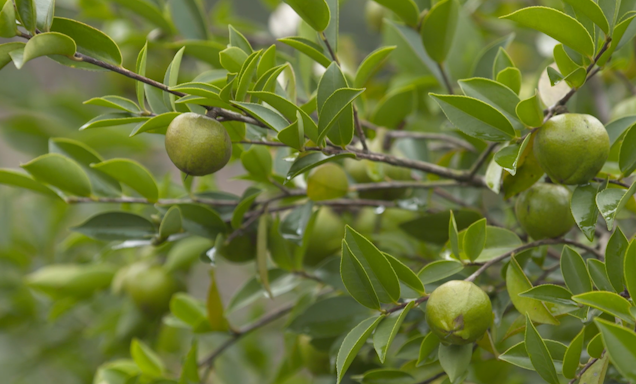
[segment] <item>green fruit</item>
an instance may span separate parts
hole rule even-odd
[[[256,231],[252,230],[231,240],[228,244],[223,243],[223,245],[217,250],[218,254],[227,260],[232,262],[239,263],[247,262],[253,260],[256,255]]]
[[[545,238],[554,238],[559,237],[565,234],[574,226],[575,222],[572,216],[570,208],[570,203],[571,193],[566,187],[554,184],[537,183],[518,197],[515,208],[517,218],[522,227],[533,239],[537,240]]]
[[[586,183],[596,176],[606,162],[610,150],[608,133],[602,123],[592,116],[579,114],[562,114],[554,117],[539,129],[534,140],[534,153],[539,163],[548,176],[556,183],[573,185]]]
[[[186,174],[194,176],[202,176],[211,174],[223,168],[228,162],[232,153],[232,142],[225,128],[219,121],[194,113],[184,113],[175,118],[170,124],[166,133],[165,146],[169,157],[176,167]]]
[[[314,375],[319,375],[330,374],[330,361],[328,353],[317,350],[311,343],[311,339],[305,335],[300,335],[298,343],[299,351],[303,361],[304,366]]]
[[[340,198],[347,194],[349,187],[347,176],[343,169],[339,165],[332,163],[328,163],[319,167],[309,175],[307,182],[307,196],[312,200],[317,201],[321,201]]]
[[[356,183],[367,184],[382,181],[412,181],[411,170],[406,168],[398,167],[389,164],[377,163],[366,160],[358,161],[359,160],[345,159],[345,169]],[[382,200],[390,201],[400,199],[406,197],[411,190],[407,188],[396,188],[392,189],[387,189],[367,191],[358,191],[359,197],[363,199]],[[370,176],[375,173],[379,174],[376,180]]]
[[[426,320],[432,331],[438,335],[443,343],[459,345],[468,344],[479,340],[489,328],[493,318],[491,302],[487,294],[472,282],[459,280],[447,282],[435,289],[429,298],[426,308]]]
[[[150,315],[160,315],[168,310],[170,300],[173,294],[179,291],[179,285],[173,276],[160,266],[155,266],[149,267],[141,266],[137,268],[131,268],[127,274],[124,284],[124,288],[127,293],[141,310]]]
[[[341,242],[344,236],[344,223],[340,217],[327,207],[322,207],[318,214],[311,233],[309,237],[309,241],[304,258],[304,263],[310,266],[314,266],[318,264],[326,258],[333,255],[339,251],[341,246]]]

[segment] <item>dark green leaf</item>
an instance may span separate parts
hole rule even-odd
[[[568,246],[565,246],[561,254],[560,267],[566,285],[571,292],[575,295],[591,291],[593,290],[591,279],[584,260],[575,250]]]
[[[451,48],[455,35],[457,23],[459,16],[459,4],[454,0],[443,0],[436,3],[429,11],[424,19],[420,30],[423,43],[428,55],[439,64],[444,62]]]
[[[545,343],[534,326],[528,314],[526,315],[525,346],[533,366],[544,380],[551,384],[559,384],[559,380],[556,371],[553,360]]]
[[[331,16],[330,10],[325,0],[314,0],[310,1],[298,0],[283,0],[293,8],[300,17],[316,31],[321,32],[328,28]]]
[[[419,278],[423,284],[429,284],[446,278],[456,274],[462,271],[464,267],[463,264],[457,261],[449,260],[440,260],[429,263],[417,274]]]
[[[74,161],[59,154],[47,154],[38,157],[25,164],[21,165],[35,180],[48,184],[62,191],[71,195],[82,196],[91,196],[91,184],[89,178],[80,166]]]
[[[359,304],[352,298],[345,296],[334,297],[319,301],[313,304],[291,322],[289,326],[290,331],[309,335],[313,338],[325,338],[338,336],[349,331],[361,321],[369,316],[369,310]]]
[[[401,311],[395,312],[385,317],[377,328],[373,336],[373,342],[374,348],[381,362],[383,364],[387,356],[388,350],[399,331],[402,324],[409,312],[415,304],[415,301],[410,301]]]
[[[77,52],[87,55],[99,60],[118,66],[122,64],[122,57],[118,46],[111,38],[102,32],[88,25],[75,20],[59,17],[55,17],[51,29],[52,32],[58,32],[68,36],[73,39],[77,46]],[[55,56],[54,59],[66,65],[88,69],[98,70],[101,69],[91,64],[73,61],[63,57]]]
[[[634,319],[630,312],[631,303],[624,298],[613,292],[593,291],[573,296],[573,300],[581,304],[595,308],[627,321],[633,323]]]
[[[202,4],[199,0],[170,0],[168,3],[173,22],[181,34],[187,39],[200,40],[208,40],[208,33],[204,15],[205,15]]]
[[[347,290],[356,301],[369,308],[379,310],[381,307],[376,293],[367,274],[359,260],[351,251],[345,240],[342,240],[342,252],[340,268],[340,272],[342,280]]]
[[[522,130],[525,126],[517,119],[516,108],[520,101],[516,93],[509,88],[495,81],[483,78],[471,78],[473,79],[460,80],[459,84],[465,95],[482,101],[495,108],[504,115],[516,130]]]
[[[130,187],[151,202],[157,202],[159,195],[159,191],[155,180],[148,170],[140,164],[130,159],[112,159],[92,165],[92,167],[107,174],[113,178]]]
[[[72,230],[98,240],[108,241],[121,240],[135,240],[152,238],[156,232],[156,228],[150,221],[143,217],[135,214],[124,212],[107,212],[98,214],[89,218],[88,220],[76,227],[70,228]]]
[[[634,361],[636,361],[636,334],[632,331],[621,326],[596,317],[595,322],[601,332],[603,339],[603,343],[607,349],[609,357],[613,364],[622,375],[629,380],[636,380],[636,374],[634,371]]]
[[[574,191],[571,198],[571,208],[572,214],[578,226],[586,237],[591,241],[594,239],[597,221],[599,213],[596,204],[597,187],[590,185],[579,185]]]
[[[473,347],[472,344],[460,345],[450,345],[440,344],[438,354],[440,364],[448,376],[451,383],[455,383],[457,379],[463,376],[468,370],[472,356]]]
[[[369,54],[362,62],[357,70],[354,82],[354,87],[359,88],[363,88],[376,71],[385,63],[391,53],[395,50],[396,46],[391,46],[387,47],[382,47]],[[407,0],[404,2],[408,2],[412,0]]]
[[[345,338],[338,352],[336,361],[337,375],[337,384],[341,382],[346,372],[353,361],[357,354],[384,316],[374,316],[363,321],[350,331]]]
[[[418,277],[411,269],[396,258],[388,254],[384,253],[385,257],[388,259],[397,275],[399,280],[405,285],[412,289],[421,295],[425,295],[425,288],[422,282]]]

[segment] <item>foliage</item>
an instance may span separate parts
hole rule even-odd
[[[224,0],[211,7],[202,0],[0,0],[0,126],[4,144],[25,161],[0,170],[0,330],[0,370],[6,383],[50,382],[112,384],[135,383],[367,383],[621,383],[635,381],[636,347],[636,245],[635,240],[636,100],[634,47],[636,2],[632,0],[475,1],[471,0],[369,0],[365,6],[361,0],[250,0],[245,11]],[[597,169],[579,185],[560,186],[571,198],[561,204],[577,225],[563,236],[532,239],[517,221],[513,206],[552,170],[585,168],[590,152],[579,150],[586,133],[579,120],[576,139],[550,146],[535,138],[567,112],[592,115],[602,137]],[[164,150],[165,132],[185,113],[200,114],[232,141],[231,160],[223,172],[197,178],[177,172]],[[490,329],[461,346],[428,329],[425,303],[436,288],[455,279],[474,283],[490,297],[493,318],[480,318]],[[66,88],[56,94],[38,85],[31,74],[50,76],[49,68],[64,77]],[[244,17],[250,6],[271,8],[269,33]],[[228,192],[228,170],[250,186],[237,194]],[[206,148],[190,151],[186,139],[179,142],[179,156],[187,162]],[[363,38],[354,38],[349,22],[367,17]],[[556,209],[549,209],[531,224],[540,231]],[[466,327],[461,316],[452,326]]]

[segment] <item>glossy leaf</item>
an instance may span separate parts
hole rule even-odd
[[[389,261],[397,276],[401,283],[402,283],[421,295],[425,295],[425,288],[422,282],[419,278],[411,269],[396,258],[388,254],[384,253],[385,256]]]
[[[516,112],[517,116],[522,123],[529,127],[538,127],[542,125],[544,117],[543,110],[540,99],[536,91],[532,97],[520,101],[516,108]]]
[[[597,291],[593,291],[573,296],[573,300],[581,304],[595,308],[605,312],[629,322],[634,322],[634,319],[630,312],[631,303],[624,298],[613,292]]]
[[[429,11],[424,19],[420,30],[423,43],[428,55],[439,64],[444,62],[450,50],[455,36],[456,28],[459,17],[459,4],[454,0],[443,0],[436,3]]]
[[[636,334],[632,331],[621,326],[596,317],[595,322],[601,332],[604,344],[607,350],[610,359],[615,367],[623,376],[629,380],[636,380],[636,372],[634,372],[634,362],[636,359]]]
[[[388,350],[399,331],[404,320],[412,308],[415,304],[415,301],[411,301],[400,311],[392,313],[384,318],[376,329],[373,336],[373,342],[374,348],[382,364],[384,362],[387,356]]]
[[[544,285],[539,285],[527,291],[520,293],[519,296],[526,297],[545,302],[548,302],[566,306],[577,306],[576,302],[572,300],[572,293],[561,286],[549,284],[542,284]]]
[[[463,239],[463,250],[467,257],[472,261],[476,260],[480,255],[484,249],[486,242],[486,219],[484,218],[474,223],[467,229]]]
[[[599,290],[604,291],[614,292],[614,289],[607,275],[605,263],[599,260],[591,258],[587,260],[588,270],[589,268],[590,275],[594,284]]]
[[[594,239],[597,221],[599,213],[596,204],[596,200],[597,188],[592,185],[579,185],[572,194],[571,201],[571,211],[577,225],[586,237],[591,241]]]
[[[337,384],[341,382],[346,372],[353,361],[357,354],[384,316],[374,316],[363,321],[350,331],[345,338],[340,348],[336,359],[337,379]]]
[[[200,40],[207,40],[208,36],[207,28],[204,15],[205,15],[201,2],[195,0],[169,0],[168,5],[173,22],[181,34],[187,39]]]
[[[464,96],[430,94],[438,103],[448,118],[456,127],[469,136],[490,141],[508,141],[516,135],[510,122],[503,114],[484,102],[476,99]]]
[[[454,382],[465,374],[469,368],[473,350],[473,346],[471,344],[461,345],[450,345],[440,344],[438,354],[440,364],[448,376],[451,383]]]
[[[527,313],[526,316],[525,346],[533,366],[544,380],[551,384],[559,384],[559,380],[556,371],[553,360],[545,343],[534,326],[530,317]]]
[[[437,349],[441,342],[438,336],[433,332],[429,332],[422,340],[419,348],[419,352],[417,360],[417,366],[424,364],[428,359]]]
[[[14,0],[15,5],[17,10],[17,16],[21,23],[27,31],[31,32],[31,35],[35,35],[36,24],[37,20],[35,0]]]
[[[325,0],[315,0],[311,1],[297,0],[283,0],[288,4],[289,4],[300,17],[316,31],[321,32],[328,28],[331,16],[330,10]]]
[[[92,98],[84,102],[84,104],[101,106],[111,108],[122,110],[126,112],[136,113],[140,112],[139,106],[129,99],[119,96],[113,95],[96,98]]]
[[[250,55],[243,65],[239,74],[239,80],[238,85],[236,90],[236,94],[235,99],[242,102],[245,98],[249,89],[252,84],[252,80],[255,75],[260,57],[262,53],[262,50]]]
[[[517,119],[516,108],[520,101],[520,99],[514,91],[496,81],[483,78],[471,78],[473,79],[460,80],[459,84],[465,95],[482,101],[495,108],[504,115],[516,130],[520,130],[524,128],[523,124]]]
[[[507,87],[511,90],[517,95],[519,94],[521,89],[522,83],[522,77],[521,72],[518,68],[512,67],[508,67],[501,71],[496,75],[495,80],[499,83]]]
[[[605,260],[607,275],[616,292],[621,292],[625,289],[624,264],[629,242],[620,228],[617,228],[608,241],[605,252]]]
[[[636,275],[630,272],[636,270],[636,242],[632,238],[626,252],[623,266],[624,274],[624,279],[626,287],[631,297],[636,297]]]
[[[51,29],[52,32],[58,32],[68,36],[73,39],[77,46],[77,52],[84,54],[111,64],[118,65],[122,65],[122,56],[118,46],[111,38],[102,32],[88,25],[75,20],[59,17],[55,17]],[[75,66],[95,70],[100,69],[91,64],[78,62],[65,58],[53,57],[57,60],[66,65]]]
[[[142,216],[126,212],[107,212],[100,213],[87,219],[84,223],[70,229],[95,239],[105,241],[150,239],[155,235],[156,231],[154,224]]]
[[[155,180],[148,170],[140,164],[130,159],[113,159],[92,165],[92,167],[107,174],[122,183],[127,185],[151,202],[157,202],[159,195],[159,191]]]
[[[566,351],[563,361],[562,372],[564,376],[568,379],[572,379],[576,376],[576,372],[578,368],[581,355],[585,338],[585,329],[584,327],[570,343]]]
[[[389,46],[387,47],[382,47],[372,52],[363,60],[358,69],[355,76],[354,83],[353,82],[355,88],[364,88],[375,72],[377,72],[386,61],[391,53],[395,50],[396,46]],[[407,0],[404,2],[408,2],[411,0]]]
[[[21,165],[34,179],[40,182],[48,184],[62,191],[71,195],[82,196],[91,196],[91,186],[89,178],[80,166],[74,161],[59,154],[47,154],[38,157],[25,164]]]
[[[73,56],[75,54],[76,48],[75,42],[69,37],[60,33],[48,32],[36,35],[28,41],[24,49],[24,53],[21,61],[14,60],[15,65],[19,69],[27,62],[31,60],[42,56],[55,55]]]
[[[534,29],[542,32],[582,54],[589,56],[594,56],[594,44],[588,32],[582,24],[575,19],[553,8],[536,6],[521,9],[508,15],[501,17],[513,21],[525,27]]]
[[[324,51],[321,46],[317,44],[310,40],[300,37],[290,37],[286,38],[282,38],[277,40],[292,47],[296,49],[309,57],[327,69],[332,62],[326,55]],[[318,0],[323,1],[325,0]]]
[[[570,5],[578,12],[580,12],[591,20],[607,35],[610,31],[610,27],[607,19],[604,14],[602,10],[597,3],[592,0],[563,0]]]
[[[511,300],[517,311],[523,314],[528,314],[533,322],[557,325],[559,324],[558,320],[554,317],[543,303],[537,300],[520,296],[521,293],[526,292],[532,288],[532,284],[525,275],[515,257],[512,257],[507,270],[506,277],[506,286]]]
[[[584,260],[575,250],[568,246],[565,246],[562,252],[560,262],[560,268],[566,285],[571,292],[575,295],[591,291],[593,290],[591,279]]]
[[[156,133],[165,134],[169,125],[175,118],[181,114],[180,112],[167,112],[155,116],[137,125],[130,134],[130,137],[133,137],[141,133]]]
[[[289,123],[279,112],[272,108],[264,105],[245,102],[233,102],[233,104],[248,112],[250,114],[270,128],[277,132],[281,131],[287,127]]]
[[[439,260],[430,263],[423,267],[421,271],[417,274],[423,284],[430,284],[456,274],[462,271],[464,267],[461,262],[450,260]]]
[[[604,218],[606,222],[608,230],[613,230],[616,215],[625,207],[636,191],[636,182],[634,182],[627,191],[616,188],[607,188],[597,194],[596,199],[597,206],[601,214]]]
[[[533,136],[528,135],[521,144],[513,144],[503,148],[495,154],[494,159],[500,166],[513,176],[516,175],[517,168],[527,147],[529,143]]]
[[[321,142],[338,121],[341,116],[348,111],[353,101],[363,93],[365,89],[356,89],[344,88],[336,91],[327,99],[319,114],[318,133],[318,142]],[[350,132],[346,133],[345,136],[350,137],[349,142],[353,136],[353,125],[350,126]],[[343,144],[344,145],[348,144],[348,142]]]
[[[189,233],[204,237],[211,239],[216,239],[217,235],[226,231],[227,228],[223,220],[216,211],[206,206],[195,204],[177,204],[181,212],[183,221],[183,228]]]
[[[344,284],[351,296],[361,304],[369,308],[380,310],[380,305],[378,297],[371,283],[369,276],[356,256],[352,252],[344,239],[342,245],[342,253],[340,267],[340,273]]]

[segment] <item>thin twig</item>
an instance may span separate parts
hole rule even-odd
[[[441,63],[437,63],[439,69],[445,86],[449,94],[454,94],[453,88],[447,73]]]
[[[418,140],[422,140],[441,141],[452,144],[463,149],[465,149],[471,152],[477,152],[474,146],[466,141],[446,134],[434,133],[415,132],[409,131],[390,131],[385,135],[389,138],[406,138]]]
[[[355,184],[350,186],[350,190],[355,191],[368,191],[386,189],[415,188],[413,189],[432,189],[446,187],[450,187],[470,186],[472,185],[450,180],[444,181],[430,181],[426,182],[416,181],[401,181],[383,182],[371,183]]]
[[[617,76],[624,84],[632,96],[636,96],[636,87],[631,81],[625,74],[625,73],[619,70],[615,70],[614,72]]]
[[[93,198],[89,197],[69,197],[64,200],[69,204],[92,203],[110,203],[133,204],[148,204],[169,205],[189,203],[194,203],[192,202],[214,206],[236,206],[239,201],[231,200],[221,200],[200,198],[188,199],[161,199],[157,201],[150,201],[144,198],[126,197],[108,198],[110,197],[97,197]]]
[[[611,184],[613,184],[621,186],[625,188],[629,188],[631,186],[620,181],[611,179],[608,182]],[[603,183],[607,180],[606,179],[600,178],[593,178],[592,180],[596,182]]]
[[[476,175],[479,171],[483,164],[487,161],[489,156],[494,150],[497,147],[498,143],[490,143],[486,149],[482,152],[477,160],[472,167],[469,172],[469,175],[472,177]]]
[[[573,379],[568,382],[568,384],[572,384],[576,383],[576,381],[580,379],[580,378],[595,362],[599,360],[598,358],[593,358],[595,359],[590,360],[581,370]]]
[[[444,372],[440,372],[442,373],[439,373],[430,378],[418,383],[419,384],[429,384],[438,379],[446,375],[446,373]]]

